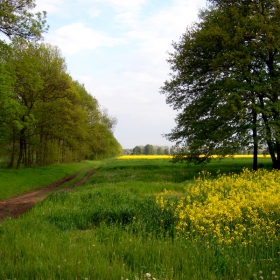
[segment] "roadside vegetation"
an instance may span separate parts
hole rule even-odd
[[[160,159],[148,160],[115,160],[103,161],[95,174],[82,186],[70,192],[61,191],[50,195],[26,214],[14,220],[7,219],[0,226],[0,279],[7,279],[135,279],[277,279],[280,274],[279,209],[277,205],[279,189],[279,171],[270,171],[271,165],[270,159],[258,159],[264,168],[255,173],[248,170],[252,166],[250,159],[238,159],[212,160],[210,164],[203,167],[194,165],[174,164],[167,160]]]
[[[25,168],[18,170],[14,169],[0,168],[0,201],[28,191],[34,190],[40,188],[45,187],[65,177],[81,171],[81,175],[76,177],[76,181],[77,180],[91,169],[99,167],[101,165],[101,161],[84,161],[79,163],[57,164],[46,166],[30,168]],[[73,182],[71,180],[71,185]]]

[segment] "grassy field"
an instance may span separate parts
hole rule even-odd
[[[90,170],[103,164],[99,161],[84,161],[79,163],[61,164],[54,164],[52,165],[34,168],[22,168],[18,170],[14,169],[0,168],[0,201],[7,198],[32,190],[40,188],[46,186],[63,178],[69,176],[82,170],[82,175],[83,175]]]
[[[94,176],[90,178],[86,184],[70,192],[62,191],[51,195],[23,216],[14,220],[9,219],[0,224],[0,279],[90,279],[99,280],[130,279],[174,279],[277,279],[280,274],[280,243],[279,239],[280,215],[280,177],[278,172],[261,171],[253,174],[247,170],[242,173],[243,166],[250,168],[252,160],[238,159],[215,160],[205,167],[193,166],[188,167],[182,164],[174,164],[166,160],[113,160],[102,163]],[[260,163],[269,170],[270,160],[261,159]],[[229,175],[233,172],[238,175]]]

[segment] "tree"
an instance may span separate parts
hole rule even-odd
[[[8,146],[12,146],[8,139],[9,137],[10,127],[13,122],[18,114],[19,109],[19,105],[16,99],[16,96],[12,89],[13,89],[13,84],[14,80],[11,74],[7,71],[7,67],[4,63],[0,63],[0,148],[0,152],[5,158],[9,153],[6,148]],[[16,123],[13,124],[16,125]]]
[[[9,158],[8,166],[12,168],[15,162],[18,169],[22,164],[26,166],[51,164],[57,162],[64,162],[79,161],[86,158],[92,158],[93,153],[95,158],[112,157],[123,153],[121,146],[115,138],[112,131],[117,119],[109,117],[108,112],[100,112],[98,101],[88,93],[83,85],[72,79],[70,75],[66,73],[66,63],[57,47],[46,44],[14,39],[6,55],[1,57],[0,70],[0,156]]]
[[[109,115],[108,113],[108,109],[104,108],[101,112],[101,122],[106,126],[107,126],[108,129],[113,132],[116,126],[118,121],[117,122],[117,118]]]
[[[170,153],[169,147],[165,147],[164,149],[164,153],[165,155],[169,155]]]
[[[15,37],[16,38],[22,38],[26,40],[31,41],[37,40],[42,38],[42,33],[47,31],[48,27],[46,25],[46,12],[38,13],[34,14],[28,11],[32,9],[36,6],[34,0],[0,0],[0,16],[1,20],[0,25],[0,32],[4,34],[11,39]],[[4,43],[1,39],[0,41],[2,44]]]
[[[153,145],[148,144],[144,146],[144,154],[148,155],[152,155],[155,154],[154,148]]]
[[[136,155],[142,154],[142,149],[138,146],[136,146],[133,150],[133,154]]]
[[[7,63],[10,72],[15,78],[13,85],[13,93],[15,94],[19,108],[18,112],[14,117],[13,121],[10,126],[11,135],[10,136],[13,140],[12,151],[10,159],[9,167],[12,167],[15,159],[16,148],[18,147],[17,169],[19,167],[25,155],[31,134],[32,134],[32,129],[36,121],[33,112],[35,104],[38,98],[39,92],[43,87],[43,82],[37,68],[37,49],[30,45],[17,41],[12,45],[13,49],[9,58],[7,58]]]
[[[258,145],[262,142],[266,143],[271,156],[274,168],[280,168],[280,110],[278,105],[280,74],[279,64],[280,60],[279,48],[280,40],[280,9],[279,1],[273,0],[263,1],[233,0],[211,0],[212,5],[200,13],[200,21],[189,28],[178,43],[173,43],[175,52],[170,55],[169,61],[172,71],[171,80],[165,82],[162,93],[166,94],[166,100],[174,109],[179,110],[176,120],[177,126],[166,137],[175,143],[182,151],[175,157],[179,160],[186,160],[198,163],[210,160],[213,154],[217,154],[222,157],[228,154],[232,154],[252,144],[254,148],[254,166],[256,170]]]
[[[164,153],[164,151],[162,147],[158,147],[157,150],[157,154],[159,155],[163,155]]]

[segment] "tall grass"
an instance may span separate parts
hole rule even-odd
[[[51,195],[22,217],[14,220],[7,220],[0,225],[0,279],[98,279],[102,280],[127,279],[181,279],[263,279],[277,279],[280,273],[279,262],[280,242],[276,240],[271,244],[259,239],[249,246],[236,245],[231,247],[215,242],[211,242],[201,234],[188,239],[184,234],[179,234],[175,227],[177,221],[172,207],[162,207],[155,198],[165,189],[169,189],[165,196],[172,205],[176,205],[188,192],[188,185],[193,182],[197,167],[188,168],[184,165],[175,165],[168,162],[155,160],[132,163],[114,161],[103,165],[84,187],[70,192],[63,191]],[[220,169],[229,173],[231,161],[227,161]],[[217,169],[214,162],[212,168]],[[190,171],[193,176],[188,177]],[[183,178],[191,178],[190,181]]]

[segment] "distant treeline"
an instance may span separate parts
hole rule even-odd
[[[170,146],[164,146],[152,145],[148,144],[144,146],[142,145],[136,146],[132,149],[123,149],[123,154],[130,155],[128,154],[137,155],[174,155],[182,153],[187,151],[186,147],[184,150],[179,147],[174,146],[168,147]],[[242,154],[240,155],[247,154],[252,154],[252,147],[249,146],[241,150],[234,154]],[[264,147],[260,146],[258,152],[258,154],[262,154],[266,155],[270,153]]]
[[[132,149],[124,149],[123,152],[125,154],[130,154],[139,155],[143,154],[148,155],[156,155],[154,154],[162,155],[166,155],[178,153],[175,147],[152,145],[148,144],[144,146],[142,145],[137,146]]]
[[[58,48],[47,44],[33,42],[29,43],[23,40],[13,40],[9,46],[0,43],[0,157],[8,167],[31,166],[35,164],[40,166],[55,163],[78,161],[85,159],[97,159],[122,154],[122,148],[113,135],[113,129],[117,122],[116,118],[109,116],[107,110],[101,110],[97,100],[85,90],[84,85],[75,80],[67,73],[65,61]]]

